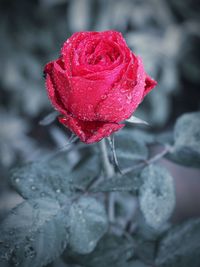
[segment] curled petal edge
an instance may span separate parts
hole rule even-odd
[[[143,95],[143,99],[157,84],[157,82],[148,75],[146,75],[145,84],[145,89]]]
[[[61,123],[66,127],[68,128],[79,137],[81,141],[87,144],[91,144],[97,142],[98,142],[102,139],[109,136],[114,132],[118,131],[119,130],[125,126],[124,124],[113,123],[97,121],[83,121],[73,117],[69,115],[70,116],[63,116],[58,118],[60,123]]]

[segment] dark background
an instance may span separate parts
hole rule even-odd
[[[154,91],[148,95],[135,114],[150,123],[152,131],[158,133],[171,130],[176,118],[183,113],[198,110],[200,106],[200,33],[199,29],[200,21],[199,17],[200,5],[198,0],[93,0],[0,0],[0,7],[0,154],[0,194],[5,196],[6,181],[10,169],[18,164],[39,158],[66,144],[69,132],[56,122],[47,127],[39,126],[39,121],[53,109],[46,95],[43,76],[43,67],[49,61],[58,57],[60,49],[64,41],[75,31],[115,29],[122,32],[128,44],[135,53],[142,56],[147,72],[158,81],[158,85]],[[176,179],[178,203],[178,219],[198,214],[200,209],[197,198],[200,190],[198,179],[200,175],[198,171],[178,166],[165,162],[174,174]],[[10,196],[8,201],[0,201],[4,209],[13,204]],[[19,201],[14,196],[14,202]]]

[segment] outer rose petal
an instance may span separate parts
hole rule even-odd
[[[125,74],[124,81],[119,81],[119,83],[113,88],[109,92],[106,99],[99,104],[97,111],[99,115],[100,120],[105,120],[115,122],[119,122],[124,120],[130,117],[131,115],[136,109],[141,102],[143,98],[144,91],[145,85],[145,80],[146,76],[143,65],[142,61],[139,56],[137,59],[134,55],[134,64],[130,64],[130,65]],[[134,74],[135,71],[136,77],[130,77],[131,73]],[[126,76],[128,73],[129,77]]]
[[[94,122],[90,122],[82,121],[72,117],[73,116],[69,116],[65,117],[59,117],[59,121],[73,132],[80,138],[82,142],[89,144],[97,142],[106,137],[110,135],[114,132],[117,131],[123,127],[124,127],[124,124],[111,123],[95,121]]]
[[[70,90],[69,81],[66,73],[65,70],[63,70],[59,64],[61,60],[59,58],[59,60],[52,62],[51,62],[45,66],[45,70],[43,71],[47,74],[46,81],[46,86],[48,94],[49,97],[54,107],[63,114],[67,114],[67,110],[66,108],[68,105],[69,92]]]
[[[55,87],[49,74],[47,74],[46,79],[46,86],[48,94],[49,99],[51,100],[52,104],[56,110],[57,110],[61,113],[63,114],[67,114],[66,110],[63,105],[60,101],[60,100],[56,92]]]
[[[124,66],[122,63],[121,65],[115,68],[111,73],[109,72],[106,74],[101,75],[98,73],[95,75],[93,75],[93,79],[87,79],[83,77],[72,77],[70,83],[71,81],[71,90],[69,96],[69,103],[68,108],[69,112],[77,117],[82,120],[87,120],[89,121],[94,120],[98,120],[98,115],[96,111],[96,108],[99,102],[101,101],[111,88],[113,83],[117,80],[120,74],[121,70]]]
[[[146,75],[145,84],[145,88],[143,96],[144,98],[157,84],[157,82],[148,75]]]

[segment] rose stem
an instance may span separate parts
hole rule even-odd
[[[154,156],[148,160],[147,160],[144,162],[142,162],[132,167],[129,167],[123,170],[122,169],[122,174],[125,175],[130,172],[133,171],[134,171],[138,169],[143,168],[148,165],[152,164],[156,162],[162,158],[167,154],[170,152],[172,152],[173,147],[169,146],[170,145],[165,145],[163,150],[159,153]]]
[[[114,174],[114,170],[113,166],[110,161],[108,155],[107,147],[105,139],[104,139],[99,142],[100,157],[103,171],[105,180],[107,178],[108,178],[112,177]],[[114,221],[115,214],[114,216],[114,195],[111,193],[106,193],[105,195],[105,199],[108,215],[110,223]]]

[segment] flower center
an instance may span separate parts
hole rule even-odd
[[[106,43],[102,41],[103,42],[98,43],[96,46],[90,47],[89,51],[87,51],[86,56],[87,59],[86,60],[87,64],[92,65],[109,65],[116,61],[120,55],[120,54],[117,48]]]

